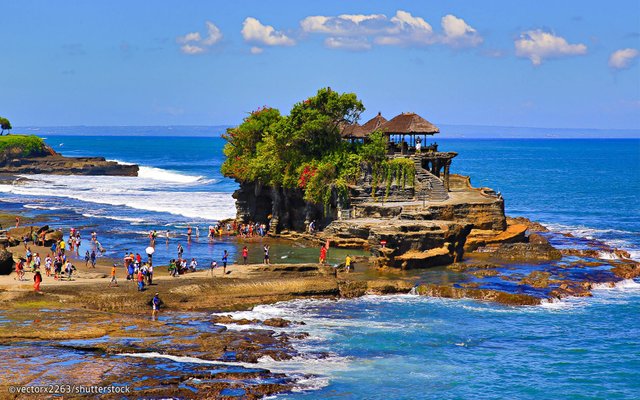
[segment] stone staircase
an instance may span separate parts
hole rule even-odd
[[[413,156],[410,158],[414,163],[416,171],[416,200],[421,200],[426,188],[427,197],[426,200],[435,202],[447,200],[449,197],[448,193],[441,179],[431,173],[422,167],[421,157]]]

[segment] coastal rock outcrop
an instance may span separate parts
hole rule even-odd
[[[123,176],[137,176],[139,168],[137,165],[128,165],[120,164],[114,161],[108,161],[102,157],[83,157],[75,158],[65,157],[58,154],[50,154],[38,157],[23,157],[7,159],[0,163],[0,167],[3,174],[43,174],[66,175],[100,175]]]
[[[560,251],[549,244],[517,243],[510,243],[506,244],[502,244],[493,254],[494,257],[507,261],[521,261],[526,262],[547,261],[558,260],[562,258],[562,254]]]
[[[418,268],[447,264],[462,258],[466,238],[472,228],[472,224],[447,221],[423,221],[389,220],[382,223],[376,220],[368,219],[357,219],[346,221],[334,221],[324,230],[322,237],[330,241],[333,246],[341,247],[343,243],[355,239],[360,243],[365,242],[375,256],[375,263],[382,267],[393,267],[405,269]]]
[[[0,250],[0,275],[9,275],[13,271],[14,263],[13,254],[6,250]]]

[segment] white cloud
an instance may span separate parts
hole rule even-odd
[[[264,49],[259,47],[253,46],[255,47],[251,47],[250,50],[251,54],[261,54],[264,50]]]
[[[374,34],[384,28],[384,24],[387,23],[387,17],[382,14],[372,14],[368,15],[358,14],[344,14],[336,17],[322,16],[311,16],[307,17],[300,22],[302,30],[307,33],[319,33],[328,34],[334,36],[344,36]]]
[[[533,65],[537,66],[541,64],[544,59],[555,58],[577,55],[582,55],[587,53],[587,46],[583,44],[569,44],[565,38],[537,29],[539,30],[532,30],[522,33],[520,38],[516,39],[514,42],[517,56],[522,57],[529,58]]]
[[[177,37],[176,42],[183,45],[180,48],[184,54],[193,55],[204,53],[207,49],[220,41],[223,36],[220,30],[216,25],[209,21],[206,21],[207,31],[207,36],[203,39],[200,32],[192,32],[182,36]]]
[[[436,44],[442,44],[454,47],[476,46],[482,43],[482,38],[475,29],[470,26],[463,20],[452,15],[445,16],[442,20],[443,33],[439,34],[435,32],[430,24],[421,17],[415,16],[405,10],[397,10],[395,15],[390,18],[383,14],[346,14],[335,16],[310,16],[303,19],[300,23],[302,31],[309,34],[323,34],[328,36],[324,43],[328,48],[354,50],[366,50],[372,48],[372,43],[378,45],[411,46],[426,46]]]
[[[610,68],[617,69],[626,69],[630,67],[634,61],[640,54],[640,52],[636,49],[630,48],[626,48],[615,51],[611,54],[609,60],[608,64]]]
[[[342,49],[354,51],[362,51],[371,49],[372,46],[370,42],[365,39],[367,38],[341,37],[327,37],[324,42],[325,46],[332,49]]]
[[[181,43],[197,42],[201,41],[201,37],[199,32],[193,32],[187,34],[183,36],[179,36],[177,39],[177,43]]]
[[[290,46],[295,44],[295,41],[282,32],[275,30],[273,26],[265,25],[255,18],[249,17],[245,19],[241,32],[243,37],[247,42],[270,46]]]
[[[199,54],[204,52],[205,50],[204,48],[196,45],[187,44],[183,44],[180,49],[184,54],[193,55]]]
[[[464,20],[453,15],[450,14],[443,17],[441,21],[441,25],[443,29],[444,34],[442,38],[442,41],[453,46],[476,46],[483,42],[483,39],[474,28],[467,24]]]
[[[217,43],[221,40],[223,36],[219,28],[214,24],[212,22],[206,21],[207,29],[208,36],[201,43],[206,46],[211,46]]]

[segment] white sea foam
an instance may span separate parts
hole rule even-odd
[[[0,193],[8,193],[38,197],[57,197],[70,198],[92,203],[122,206],[148,211],[163,212],[203,220],[217,220],[234,217],[235,213],[235,203],[230,193],[187,191],[179,190],[183,187],[195,184],[200,177],[196,177],[163,172],[158,179],[139,177],[87,176],[28,175],[30,180],[18,185],[0,185]]]
[[[139,178],[149,179],[166,182],[186,184],[193,183],[200,181],[205,177],[201,176],[196,176],[188,175],[153,167],[140,166],[138,173]]]
[[[144,219],[140,218],[118,216],[102,215],[87,213],[86,213],[81,214],[85,217],[90,218],[104,218],[114,220],[125,221],[135,223],[140,223],[144,222]]]
[[[630,254],[630,258],[636,261],[640,261],[640,250],[637,246],[630,242],[621,238],[615,239],[608,237],[602,237],[608,235],[614,235],[637,236],[639,232],[634,232],[617,229],[600,229],[582,226],[574,226],[551,223],[546,225],[551,231],[561,233],[569,233],[576,237],[592,240],[598,240],[606,245],[611,247],[625,250]],[[598,257],[605,259],[617,259],[620,257],[610,252],[601,251]]]

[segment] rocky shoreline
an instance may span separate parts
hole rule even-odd
[[[163,304],[159,320],[149,319],[151,294],[137,292],[134,284],[124,281],[120,287],[106,290],[110,260],[102,260],[97,269],[88,269],[78,263],[78,272],[73,281],[45,281],[41,293],[34,292],[30,281],[22,282],[11,280],[10,275],[0,276],[0,353],[14,354],[0,362],[3,370],[28,372],[5,379],[25,385],[37,383],[31,378],[67,359],[81,359],[74,368],[63,367],[64,378],[79,385],[85,381],[85,369],[91,368],[95,377],[93,384],[130,384],[135,393],[149,398],[188,397],[195,389],[202,396],[221,397],[235,393],[250,399],[293,391],[301,380],[314,379],[312,375],[284,374],[265,365],[262,361],[285,362],[293,358],[310,356],[298,352],[293,343],[305,339],[304,322],[273,318],[262,320],[237,319],[226,313],[288,300],[318,298],[331,299],[354,298],[366,295],[408,294],[445,298],[465,298],[511,306],[532,306],[572,296],[590,296],[592,289],[640,277],[640,265],[624,251],[593,240],[589,241],[566,234],[549,232],[544,226],[523,218],[506,218],[504,231],[476,230],[465,224],[436,221],[408,220],[383,226],[363,220],[356,224],[342,222],[317,234],[284,232],[262,239],[268,242],[285,241],[315,247],[329,239],[332,247],[365,248],[372,252],[371,257],[355,257],[356,270],[347,274],[343,265],[331,266],[316,264],[231,265],[228,276],[203,270],[173,279],[160,265],[150,291],[160,291]],[[9,249],[16,256],[23,247],[16,238],[31,231],[31,226],[9,229]],[[418,269],[420,259],[409,250],[422,244],[442,249],[440,253],[420,251],[433,266]],[[59,232],[39,224],[33,230],[45,232],[45,244],[58,238]],[[411,258],[394,257],[392,250],[406,244]],[[34,348],[43,363],[24,362],[23,357],[35,357]],[[4,214],[2,221],[10,222],[14,216]],[[35,247],[33,251],[46,251],[46,247]]]

